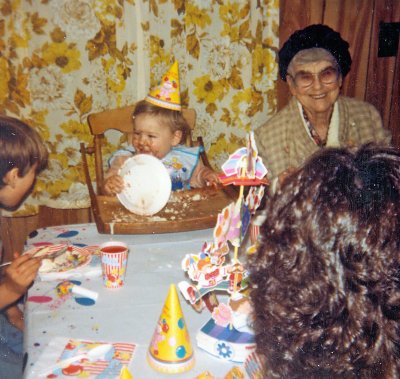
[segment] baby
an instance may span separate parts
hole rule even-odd
[[[125,149],[116,151],[109,160],[110,167],[105,176],[104,191],[107,195],[114,195],[121,192],[124,187],[123,179],[118,174],[119,169],[126,160],[136,154],[149,154],[161,160],[169,172],[172,183],[172,190],[195,188],[218,184],[218,174],[208,167],[204,166],[200,159],[201,147],[188,147],[183,144],[190,131],[190,127],[182,115],[180,102],[179,87],[177,76],[178,70],[176,61],[171,69],[163,78],[160,85],[151,91],[147,97],[136,105],[133,115],[134,125],[133,132],[128,141],[130,145]]]

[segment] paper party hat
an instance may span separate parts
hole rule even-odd
[[[151,367],[158,371],[166,373],[180,373],[185,372],[192,368],[194,364],[194,356],[186,324],[183,316],[177,291],[175,285],[171,284],[168,295],[153,335],[149,348],[147,356],[148,361]]]
[[[133,379],[133,377],[130,373],[127,367],[125,366],[123,366],[120,373],[119,379]]]
[[[203,372],[199,375],[194,378],[196,379],[215,379],[215,378],[209,371],[205,371]]]
[[[175,61],[166,74],[165,73],[158,85],[151,89],[145,100],[157,106],[168,109],[179,111],[181,111],[180,87],[179,74],[178,61]]]

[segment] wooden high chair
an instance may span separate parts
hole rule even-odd
[[[103,156],[102,149],[105,137],[105,131],[113,129],[128,134],[133,132],[133,122],[132,115],[135,105],[109,110],[88,115],[88,123],[93,139],[93,145],[87,146],[80,144],[84,173],[91,201],[91,206],[93,214],[99,233],[124,234],[139,234],[177,232],[208,228],[214,227],[219,212],[232,201],[232,193],[218,188],[211,187],[174,192],[170,197],[174,197],[173,202],[169,202],[164,209],[157,213],[156,217],[135,215],[123,207],[117,197],[107,196],[103,192],[104,178]],[[182,112],[192,131],[195,129],[196,113],[194,109],[183,109]],[[93,187],[87,159],[87,154],[94,154],[96,191]],[[186,146],[193,146],[204,145],[201,136],[196,141],[192,141],[192,132],[186,139]],[[205,152],[201,156],[203,164],[211,168]]]

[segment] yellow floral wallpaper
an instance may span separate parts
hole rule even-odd
[[[203,136],[209,159],[217,171],[229,154],[242,145],[247,132],[256,128],[276,111],[276,94],[279,0],[238,0],[234,1],[204,0],[0,0],[0,112],[20,118],[39,130],[50,150],[50,168],[39,176],[33,195],[29,197],[24,206],[12,215],[26,215],[35,213],[38,205],[43,204],[57,208],[82,208],[90,205],[82,170],[79,149],[80,142],[90,143],[91,139],[86,119],[89,113],[131,104],[145,97],[150,87],[156,84],[175,59],[179,61],[182,99],[184,105],[197,109],[197,126],[195,136]],[[119,136],[111,134],[108,152],[115,150],[119,142]]]

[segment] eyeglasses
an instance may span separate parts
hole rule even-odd
[[[316,75],[321,83],[324,84],[331,84],[337,82],[339,75],[339,70],[333,67],[329,67],[317,73],[313,73],[304,71],[297,72],[293,77],[291,74],[288,74],[293,80],[296,86],[304,88],[309,87],[314,83]]]

